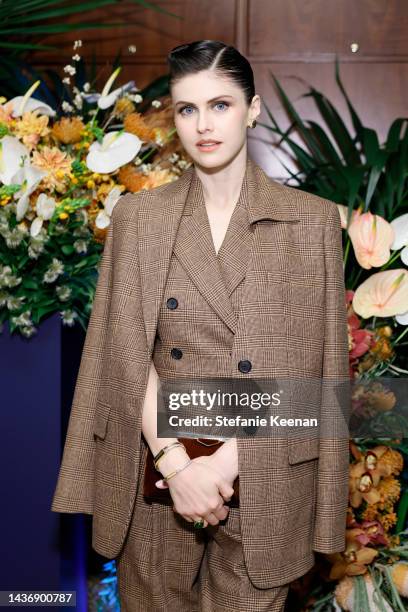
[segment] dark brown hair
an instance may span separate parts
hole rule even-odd
[[[217,40],[201,40],[177,46],[171,50],[167,57],[167,61],[169,68],[169,84],[170,90],[174,83],[186,75],[197,73],[203,70],[213,70],[224,77],[229,78],[241,88],[245,96],[246,101],[249,106],[255,93],[254,75],[249,61],[234,47]]]

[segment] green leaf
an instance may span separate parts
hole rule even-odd
[[[397,152],[399,147],[400,134],[404,125],[407,121],[407,119],[397,118],[392,124],[388,132],[387,140],[385,145],[385,149],[389,152]]]
[[[365,200],[364,212],[368,211],[371,200],[375,190],[382,171],[382,166],[378,167],[373,167],[370,172]]]
[[[65,244],[67,245],[62,245],[61,250],[64,254],[68,256],[74,253],[75,251],[74,247],[70,244]]]
[[[345,124],[337,111],[328,99],[324,95],[317,91],[312,87],[310,92],[301,97],[305,97],[312,96],[322,117],[326,123],[338,147],[342,154],[345,161],[352,164],[356,164],[360,163],[360,155],[357,149],[353,138],[349,132]]]
[[[324,152],[325,157],[333,164],[336,166],[343,166],[342,162],[338,154],[334,148],[330,140],[324,131],[321,126],[314,122],[315,121],[308,120],[308,123],[312,126],[316,141],[320,142],[321,147]]]
[[[283,106],[291,122],[293,122],[296,126],[305,143],[316,160],[320,163],[324,161],[318,146],[314,139],[313,132],[309,129],[306,126],[292,104],[275,76],[270,72],[273,79]]]
[[[363,127],[362,123],[355,110],[347,94],[340,78],[339,63],[336,55],[335,64],[335,75],[336,81],[345,99],[351,116],[354,129],[355,129],[357,138],[362,145],[362,135]]]
[[[395,527],[395,531],[397,534],[403,530],[405,526],[408,515],[408,490],[404,490],[402,494],[399,501],[397,511],[397,522]]]

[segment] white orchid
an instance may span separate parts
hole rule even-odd
[[[398,250],[402,248],[400,255],[400,257],[404,264],[408,266],[408,213],[404,213],[406,214],[401,215],[390,222],[390,224],[394,230],[395,234],[394,240],[391,245],[391,250]]]
[[[30,154],[28,149],[16,137],[5,135],[0,141],[0,181],[5,185],[9,185],[13,183],[13,178],[19,170],[24,162],[24,158],[29,159]]]
[[[117,187],[113,187],[105,199],[104,203],[104,207],[98,214],[95,220],[95,225],[100,229],[104,229],[109,226],[110,222],[111,215],[114,207],[121,196],[121,192],[120,188],[116,186]]]
[[[106,134],[103,138],[102,144],[96,141],[90,145],[86,161],[86,165],[91,171],[103,174],[107,174],[115,171],[119,168],[128,163],[139,153],[143,142],[135,135],[127,132],[119,131],[114,131]]]
[[[36,208],[37,216],[31,225],[30,231],[32,238],[38,235],[45,220],[49,220],[53,216],[56,206],[56,201],[53,197],[48,197],[45,193],[41,193],[38,197],[36,203]]]
[[[18,199],[16,207],[16,220],[19,221],[25,217],[29,204],[29,197],[36,188],[38,184],[47,173],[46,172],[35,167],[26,162],[23,167],[19,169],[17,173],[13,176],[12,181],[13,184],[20,184],[21,188],[15,195]]]

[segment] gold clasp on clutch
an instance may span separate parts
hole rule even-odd
[[[216,441],[212,443],[208,443],[201,441],[204,439],[196,438],[197,441],[201,444],[207,446],[213,446],[219,444],[223,442],[222,440],[216,440]]]

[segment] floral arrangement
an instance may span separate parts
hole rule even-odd
[[[320,555],[310,575],[295,582],[293,586],[306,606],[301,609],[371,612],[408,609],[408,446],[405,435],[408,430],[408,378],[407,340],[408,326],[408,167],[408,119],[397,118],[390,127],[385,144],[380,145],[376,132],[363,124],[343,86],[336,61],[336,81],[348,107],[354,132],[349,132],[338,111],[324,95],[312,87],[304,95],[313,99],[323,124],[302,120],[277,79],[273,77],[282,106],[289,120],[289,129],[282,129],[273,113],[267,108],[270,123],[260,124],[280,138],[271,146],[289,174],[288,184],[337,202],[343,233],[344,270],[346,289],[345,300],[348,317],[350,378],[352,382],[350,432],[350,493],[346,537],[346,549],[342,554]],[[282,156],[290,159],[295,171],[282,161]]]
[[[33,95],[40,82],[35,82],[25,94],[8,100],[0,99],[0,322],[8,321],[11,334],[15,331],[28,338],[34,334],[41,319],[59,311],[64,325],[73,325],[76,319],[86,329],[96,286],[99,261],[113,208],[121,195],[154,187],[176,179],[191,162],[175,134],[169,97],[154,99],[143,113],[138,110],[145,101],[133,80],[113,90],[113,84],[121,69],[117,67],[99,93],[87,82],[81,90],[70,82],[76,71],[76,64],[81,58],[78,51],[83,42],[75,40],[73,62],[64,67],[64,86],[71,89],[73,104],[63,100],[60,117],[55,110]]]

